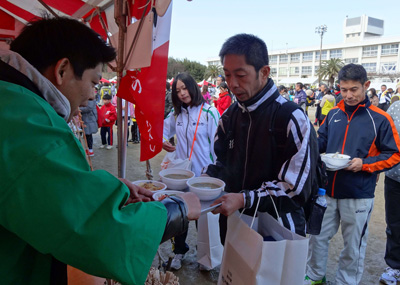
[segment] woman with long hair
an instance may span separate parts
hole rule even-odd
[[[191,170],[195,173],[195,176],[200,176],[202,168],[214,163],[216,157],[214,151],[214,138],[217,128],[219,116],[217,109],[211,106],[206,102],[199,89],[195,80],[187,73],[181,73],[175,77],[172,87],[172,97],[173,109],[164,121],[163,138],[163,149],[169,152],[176,151],[176,158],[185,159],[189,158],[192,164]],[[174,250],[175,256],[171,264],[171,268],[175,269],[179,269],[184,255],[189,249],[185,241],[187,236],[187,231],[181,235],[174,238]],[[169,143],[169,139],[176,134],[176,147]]]
[[[211,96],[209,92],[208,91],[208,85],[204,84],[202,87],[202,89],[201,93],[203,97],[207,103],[210,103],[210,100]]]

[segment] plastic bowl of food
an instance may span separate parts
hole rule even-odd
[[[168,189],[179,190],[183,190],[188,187],[186,183],[189,179],[193,178],[195,174],[192,171],[184,169],[170,168],[172,169],[166,169],[159,172],[159,174],[161,181],[167,185]]]
[[[333,167],[337,168],[338,167],[342,167],[346,166],[349,162],[351,157],[348,155],[336,153],[326,153],[328,154],[321,155],[321,159],[325,162],[328,168],[332,168]]]
[[[171,197],[176,196],[185,192],[180,191],[170,190],[162,190],[164,191],[159,191],[155,192],[152,196],[155,201],[161,201],[167,197]]]
[[[189,186],[189,191],[194,193],[198,196],[200,200],[204,201],[208,201],[213,200],[219,197],[224,189],[225,185],[224,181],[221,180],[216,178],[210,177],[194,177],[196,178],[192,178],[187,181],[187,185]]]
[[[132,183],[136,185],[152,191],[158,191],[165,190],[167,189],[167,185],[161,182],[153,180],[139,180],[137,181],[133,181]]]

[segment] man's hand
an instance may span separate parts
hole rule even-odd
[[[184,193],[180,195],[179,196],[185,201],[188,211],[187,217],[188,215],[188,220],[196,220],[200,217],[201,207],[200,201],[196,194],[188,192],[189,193]]]
[[[226,216],[228,216],[235,212],[237,210],[244,207],[244,198],[242,193],[229,193],[219,198],[213,202],[210,206],[217,205],[215,204],[222,203],[222,205],[221,206],[216,208],[213,212],[211,213],[216,214],[220,213]]]
[[[363,163],[361,158],[353,158],[350,162],[350,164],[345,170],[356,172],[358,172],[362,170],[362,167]]]
[[[143,202],[147,202],[152,201],[152,198],[153,192],[142,187],[140,187],[134,184],[128,180],[126,179],[120,178],[118,179],[122,182],[129,188],[130,192],[130,196],[125,204],[126,205],[131,204],[129,203]]]
[[[109,123],[110,121],[110,120],[106,118],[105,121]]]
[[[163,141],[163,146],[162,146],[164,150],[168,151],[166,152],[171,152],[175,151],[176,147],[171,144],[170,142],[166,141],[164,143]]]

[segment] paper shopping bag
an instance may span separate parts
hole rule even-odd
[[[223,247],[220,240],[219,221],[219,214],[215,215],[211,213],[208,213],[199,217],[198,224],[197,247],[197,262],[202,265],[209,269],[212,269],[221,264],[223,253]]]
[[[258,226],[259,233],[252,229],[235,214],[228,217],[228,227],[224,250],[223,258],[218,281],[220,285],[224,284],[237,285],[274,284],[286,285],[303,284],[308,248],[308,239],[291,232],[276,221],[273,217],[266,213],[259,213]]]

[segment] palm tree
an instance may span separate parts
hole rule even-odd
[[[317,72],[318,77],[328,79],[328,84],[329,86],[333,86],[335,81],[335,78],[340,70],[344,65],[344,63],[341,59],[337,58],[330,58],[332,59],[322,61],[322,63],[321,67]]]
[[[222,67],[218,65],[213,65],[213,64],[208,66],[205,72],[204,77],[206,80],[211,77],[211,79],[212,81],[220,75],[224,73],[223,72]]]

